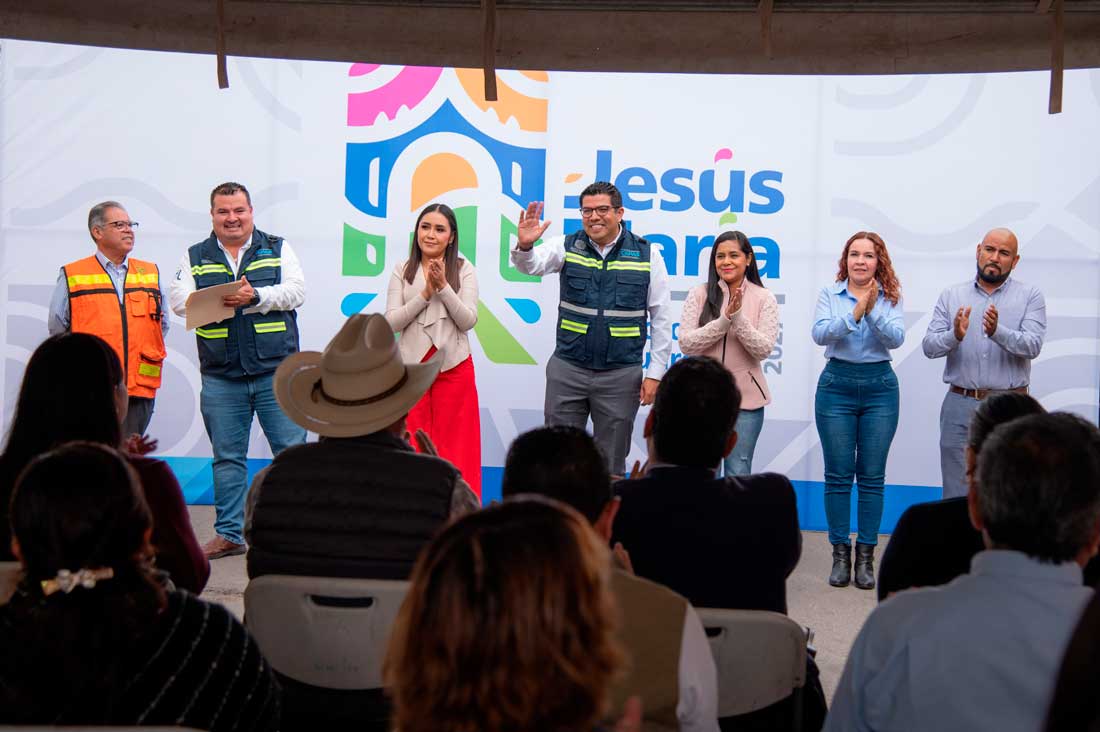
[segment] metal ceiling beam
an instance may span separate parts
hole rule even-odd
[[[942,14],[779,12],[793,3],[776,0],[771,18],[772,58],[760,53],[759,2],[751,2],[749,13],[610,11],[596,17],[590,10],[521,10],[497,0],[495,68],[597,71],[783,74],[887,74],[1045,70],[1051,69],[1050,17],[1030,11],[1015,13],[946,13]],[[484,23],[480,0],[465,8],[250,0],[225,0],[225,52],[230,56],[485,68]],[[101,46],[216,54],[216,36],[211,31],[211,0],[101,0],[91,3],[68,0],[0,0],[0,35],[11,38]],[[1064,3],[1064,68],[1100,67],[1100,12],[1082,12],[1082,2]]]

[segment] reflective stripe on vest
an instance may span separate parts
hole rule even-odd
[[[591,268],[600,269],[603,264],[603,260],[587,256],[571,251],[566,253],[565,257],[565,261]]]
[[[198,337],[208,339],[228,338],[228,328],[216,328],[212,329],[196,328],[195,332]]]
[[[254,261],[245,268],[244,272],[248,272],[267,267],[281,267],[281,258],[267,258]]]
[[[155,264],[132,258],[128,259],[120,292],[98,257],[93,255],[66,265],[63,269],[69,297],[70,327],[72,331],[93,334],[107,342],[117,354],[124,371],[127,392],[130,397],[154,398],[160,385],[165,348],[162,327],[164,314],[159,283],[159,274]]]
[[[639,337],[641,334],[641,330],[639,326],[623,326],[619,327],[615,326],[609,326],[609,332],[612,337]]]
[[[587,334],[588,326],[587,324],[562,318],[560,327],[562,329],[582,334]]]
[[[287,330],[287,326],[285,322],[281,320],[277,321],[263,322],[253,322],[255,333],[263,333],[284,332]]]

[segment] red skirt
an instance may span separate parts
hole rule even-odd
[[[481,497],[481,450],[479,404],[473,362],[471,356],[450,370],[441,371],[429,389],[412,409],[407,418],[407,429],[412,436],[421,428],[429,435],[441,456],[455,466],[477,496]],[[429,360],[436,352],[434,345],[421,361]]]

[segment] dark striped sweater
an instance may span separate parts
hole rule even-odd
[[[169,592],[167,607],[157,618],[155,625],[125,648],[118,648],[118,658],[104,659],[104,670],[117,663],[115,677],[119,680],[105,695],[95,682],[85,686],[86,680],[54,677],[48,688],[28,683],[36,674],[26,674],[33,649],[19,648],[20,629],[8,607],[0,607],[0,655],[8,659],[0,662],[0,723],[45,724],[177,725],[206,730],[273,731],[279,729],[280,691],[271,670],[242,624],[223,606],[201,600],[183,591]]]

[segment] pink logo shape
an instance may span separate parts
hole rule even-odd
[[[354,63],[350,68],[348,74],[351,77],[363,76],[372,72],[379,68],[380,64]]]
[[[403,68],[392,81],[381,87],[365,92],[348,94],[347,126],[371,126],[381,112],[391,121],[395,119],[399,109],[403,106],[411,110],[421,103],[433,89],[443,70],[439,67],[417,67],[409,66]],[[354,64],[348,75],[364,75],[379,69],[379,65]]]
[[[721,160],[728,160],[732,158],[733,153],[731,149],[727,148],[722,148],[717,151],[714,156],[714,162],[716,163]]]

